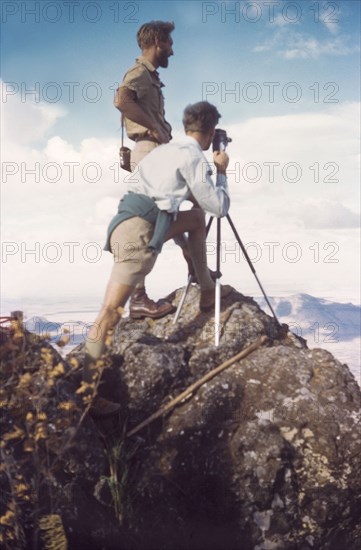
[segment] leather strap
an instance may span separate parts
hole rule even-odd
[[[160,144],[159,143],[158,140],[152,136],[144,136],[136,138],[136,143],[140,142],[141,141],[149,141]]]
[[[122,112],[121,117],[121,148],[123,148],[124,142],[124,117]]]

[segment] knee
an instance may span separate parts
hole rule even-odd
[[[191,210],[194,217],[194,220],[198,227],[202,227],[205,226],[205,212],[200,208],[195,208]]]

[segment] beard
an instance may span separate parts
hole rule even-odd
[[[166,52],[161,52],[158,59],[159,66],[163,68],[167,68],[169,63],[169,58]]]

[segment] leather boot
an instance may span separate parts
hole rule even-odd
[[[212,310],[215,304],[215,289],[209,290],[201,291],[200,306],[200,310],[203,312],[208,312]],[[225,298],[231,294],[234,289],[229,285],[221,285],[221,298]]]
[[[154,319],[159,319],[175,311],[175,307],[171,303],[164,300],[160,300],[156,302],[150,299],[147,295],[144,287],[142,288],[136,288],[131,297],[129,315],[133,319],[141,319],[147,317]]]

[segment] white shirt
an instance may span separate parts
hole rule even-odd
[[[145,156],[139,164],[137,170],[128,177],[128,191],[144,194],[153,198],[160,209],[176,213],[182,201],[189,199],[192,195],[203,210],[216,217],[224,217],[229,211],[230,201],[226,176],[218,173],[215,186],[210,176],[212,172],[200,145],[193,137],[185,136],[180,139],[157,147]]]

